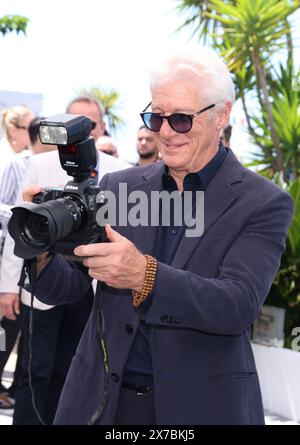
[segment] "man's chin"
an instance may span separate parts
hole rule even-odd
[[[156,153],[154,152],[149,152],[147,153],[139,153],[139,157],[144,160],[154,157]]]

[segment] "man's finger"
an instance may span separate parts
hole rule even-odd
[[[84,257],[95,256],[106,256],[112,253],[113,249],[111,243],[97,243],[95,244],[91,244],[83,245],[79,246],[74,249],[74,254],[78,256]]]
[[[20,308],[19,299],[16,299],[13,304],[13,312],[18,315],[20,314]]]
[[[124,239],[125,238],[118,233],[118,232],[113,229],[112,228],[109,224],[107,224],[105,225],[106,233],[107,237],[110,242],[116,242],[120,241]]]
[[[16,317],[14,313],[12,312],[12,308],[11,308],[5,312],[4,315],[7,318],[11,320],[16,320]]]
[[[31,202],[34,196],[35,195],[40,192],[42,191],[42,187],[39,185],[33,185],[26,187],[22,192],[23,200],[25,201],[29,201]]]
[[[104,257],[97,256],[93,256],[91,257],[83,257],[82,260],[82,264],[89,268],[99,268],[102,270],[109,270],[110,268],[110,266],[106,263],[108,263],[106,258]]]

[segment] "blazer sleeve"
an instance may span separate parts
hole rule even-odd
[[[262,304],[268,293],[280,264],[281,255],[284,251],[286,238],[293,211],[293,202],[290,196],[284,192],[279,191],[262,203],[249,220],[242,233],[238,234],[236,240],[231,246],[220,267],[217,278],[206,278],[184,270],[179,270],[159,262],[154,296],[151,306],[144,316],[146,323],[167,327],[195,329],[209,334],[232,335],[238,335],[245,331],[254,321]]]
[[[65,260],[61,255],[54,255],[52,258],[42,271],[37,281],[35,291],[35,296],[42,302],[48,305],[57,305],[75,302],[86,294],[91,285],[92,278],[88,275],[87,270],[84,266],[78,265],[74,262]]]

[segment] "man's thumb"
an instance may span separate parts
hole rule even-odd
[[[117,242],[122,240],[123,238],[119,233],[112,229],[112,227],[108,224],[106,224],[105,229],[106,227],[106,231],[107,239],[111,242]]]

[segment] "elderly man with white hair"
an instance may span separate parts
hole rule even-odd
[[[113,194],[117,217],[106,229],[108,242],[78,246],[74,252],[82,260],[80,265],[71,264],[58,255],[49,255],[37,282],[36,293],[47,304],[59,304],[71,301],[78,295],[87,291],[92,278],[99,281],[94,307],[71,367],[56,414],[55,424],[178,425],[228,424],[263,424],[264,418],[259,382],[250,342],[250,329],[269,290],[279,265],[293,211],[292,199],[272,182],[243,167],[231,151],[219,141],[221,130],[227,126],[234,99],[234,86],[227,66],[211,51],[201,48],[194,54],[184,53],[167,57],[151,74],[151,102],[141,114],[145,126],[152,131],[163,160],[147,166],[105,175],[101,182],[101,188]],[[149,211],[159,191],[161,204],[158,215]],[[167,223],[164,213],[167,202],[173,200]],[[127,188],[128,198],[120,191],[120,184]],[[139,225],[132,216],[142,213]],[[203,228],[193,232],[191,222]],[[128,213],[127,224],[124,218],[124,207]],[[175,213],[178,202],[182,204],[180,211]],[[142,201],[134,206],[139,195]]]

